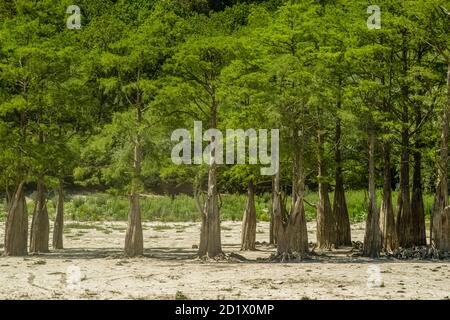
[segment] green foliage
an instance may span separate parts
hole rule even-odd
[[[392,142],[392,168],[393,188],[398,184],[399,151],[421,152],[423,189],[430,194],[434,191],[436,178],[435,162],[438,150],[439,114],[447,104],[445,78],[450,45],[449,30],[448,0],[378,1],[382,11],[382,29],[372,31],[366,27],[368,1],[189,0],[171,1],[121,0],[78,1],[82,14],[82,30],[68,30],[65,26],[67,0],[21,1],[0,1],[0,185],[10,193],[19,181],[26,180],[31,187],[37,181],[44,181],[51,188],[62,182],[67,187],[94,187],[118,196],[102,195],[72,198],[67,204],[68,215],[81,220],[113,219],[124,220],[128,207],[127,195],[131,192],[163,191],[167,194],[192,191],[192,184],[205,185],[205,166],[176,166],[170,161],[171,133],[176,128],[191,128],[194,120],[203,121],[205,129],[212,124],[212,105],[217,109],[217,128],[280,128],[282,184],[288,191],[292,183],[293,153],[303,147],[306,186],[313,191],[317,189],[317,135],[324,132],[323,158],[327,171],[319,178],[333,185],[335,143],[333,136],[337,120],[341,121],[343,170],[346,189],[362,190],[367,187],[367,129],[374,128],[377,134],[376,158],[377,188],[382,186],[382,143]],[[258,166],[228,165],[219,167],[219,187],[226,193],[238,192],[242,195],[224,195],[222,201],[222,219],[240,220],[245,202],[243,191],[251,180],[256,183],[258,193],[270,191],[270,177],[260,177]],[[175,221],[198,220],[195,204],[190,197],[179,195],[172,200],[166,197],[142,198],[142,212],[145,219]],[[366,215],[365,194],[360,191],[348,191],[347,200],[352,221],[360,221]],[[257,199],[258,220],[269,220],[267,204],[270,199],[265,195]],[[399,132],[409,130],[409,145],[403,145]],[[142,158],[138,170],[135,163],[136,146],[140,147]],[[306,204],[307,219],[313,219],[316,210]],[[308,202],[316,203],[315,192],[307,193]],[[430,210],[431,197],[426,196],[426,212]],[[55,204],[49,203],[49,212],[53,216]]]

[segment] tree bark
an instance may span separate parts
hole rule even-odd
[[[242,227],[241,250],[255,250],[256,232],[256,218],[255,197],[254,184],[251,180],[248,185],[248,195],[246,208],[244,214]]]
[[[295,172],[294,176],[297,177],[295,192],[295,202],[293,205],[291,213],[289,217],[288,226],[289,239],[291,248],[291,250],[300,254],[301,255],[307,254],[309,250],[308,245],[308,240],[306,218],[304,207],[305,180],[303,150],[303,134],[301,134],[301,139],[296,147],[296,153],[294,166]]]
[[[47,190],[44,183],[40,180],[37,184],[37,190],[35,206],[33,215],[31,228],[30,247],[29,251],[32,253],[42,253],[49,252],[49,221],[47,207]]]
[[[125,255],[129,257],[134,257],[143,255],[143,234],[141,220],[140,201],[138,192],[133,192],[130,196],[129,200],[130,204],[130,210],[128,216],[128,224],[126,233],[125,244]]]
[[[416,141],[416,150],[413,155],[414,161],[413,184],[413,189],[411,205],[413,243],[419,246],[426,245],[426,238],[425,215],[424,204],[423,199],[422,178],[421,167],[422,157],[420,152],[421,144],[420,142]]]
[[[200,242],[198,254],[201,257],[205,256],[211,258],[219,256],[223,254],[221,243],[220,216],[219,211],[219,201],[217,183],[217,179],[215,157],[215,149],[211,148],[210,157],[211,161],[208,174],[208,190],[203,212],[202,219]],[[217,101],[213,92],[211,107],[211,128],[217,128]]]
[[[275,224],[275,220],[274,209],[273,204],[274,206],[275,192],[275,175],[272,179],[272,186],[271,201],[269,206],[271,218],[270,220],[270,224],[269,229],[270,227],[269,234],[269,243],[275,245],[276,243]]]
[[[402,131],[401,136],[402,146],[400,170],[400,181],[399,210],[397,213],[397,234],[400,247],[409,247],[414,246],[413,223],[411,207],[410,182],[410,148],[409,111],[408,106],[409,102],[409,87],[406,85],[402,85],[401,91],[403,99],[402,104]],[[403,75],[406,77],[408,73],[408,46],[405,44],[402,51]],[[404,41],[406,44],[406,35],[404,35]]]
[[[380,227],[382,238],[382,247],[385,251],[390,252],[397,248],[398,244],[392,200],[391,183],[391,146],[389,142],[384,142],[383,149],[383,159],[384,163],[383,174],[383,195],[380,213]]]
[[[139,191],[141,187],[141,175],[142,153],[141,138],[140,133],[137,133],[134,142],[134,160],[133,169],[134,169],[131,194],[129,198],[130,206],[128,217],[128,223],[125,240],[124,252],[126,256],[133,257],[143,255],[143,235],[141,219],[141,212],[139,195]],[[142,110],[139,103],[136,109],[136,119],[139,126],[142,122]]]
[[[298,178],[295,198],[296,201],[291,210],[291,213],[288,215],[282,201],[280,186],[280,172],[278,171],[275,176],[274,183],[274,200],[273,204],[274,220],[274,230],[277,240],[277,255],[282,255],[284,260],[284,256],[289,254],[296,253],[302,256],[308,253],[308,243],[306,222],[305,213],[303,205],[304,189],[304,183],[303,162],[300,151],[299,157],[294,157],[298,163],[294,165],[299,171],[295,174]]]
[[[27,255],[28,222],[27,208],[25,198],[24,182],[20,182],[16,190],[12,197],[8,212],[5,228],[5,236],[4,255],[9,256],[23,256]]]
[[[211,258],[213,258],[223,254],[221,246],[221,240],[218,197],[217,187],[216,168],[215,163],[210,166],[208,177],[208,189],[207,196],[204,207],[204,211],[202,219],[201,235],[198,255],[201,257],[205,256]]]
[[[318,171],[319,193],[319,201],[317,205],[317,244],[319,248],[325,248],[330,249],[337,246],[336,243],[336,222],[332,210],[329,197],[329,186],[326,175],[326,169],[324,157],[324,133],[320,128],[318,131]]]
[[[341,143],[341,123],[338,117],[336,121],[335,138],[335,163],[336,167],[335,172],[335,185],[333,207],[333,215],[336,219],[337,231],[337,245],[348,246],[352,246],[351,239],[351,233],[349,217],[348,212],[345,195],[343,174],[342,169],[342,161],[340,145]],[[340,109],[340,103],[338,103],[338,109]]]
[[[426,245],[426,236],[425,213],[423,197],[422,172],[422,156],[421,151],[424,146],[422,138],[421,127],[423,121],[422,108],[423,106],[421,101],[417,101],[414,103],[415,119],[415,149],[413,153],[413,159],[414,163],[413,170],[413,187],[411,204],[411,208],[413,232],[413,240],[415,245]],[[419,66],[422,62],[423,52],[418,52],[418,62]],[[417,93],[422,96],[426,93],[422,90]]]
[[[448,178],[449,156],[449,149],[448,142],[449,138],[450,120],[450,57],[448,60],[447,89],[447,104],[444,108],[442,115],[441,144],[438,163],[438,182],[435,207],[433,214],[433,238],[432,240],[437,249],[444,251],[450,251],[450,210],[448,196]]]
[[[366,227],[363,248],[363,255],[374,258],[378,257],[381,250],[381,233],[379,225],[379,211],[377,210],[376,199],[375,170],[375,134],[372,128],[369,131],[369,176],[368,191],[369,195],[368,214],[366,223]]]
[[[410,197],[409,174],[410,174],[409,163],[409,129],[405,128],[402,133],[402,149],[400,171],[400,180],[399,209],[397,215],[397,233],[400,247],[410,247],[414,245],[413,237],[411,208]]]
[[[57,201],[56,214],[54,223],[53,234],[53,240],[52,244],[54,249],[63,249],[63,242],[64,220],[64,192],[63,187],[61,182],[58,188],[58,197]]]
[[[273,190],[273,200],[272,204],[273,216],[273,229],[274,235],[277,239],[277,252],[278,254],[289,251],[289,243],[288,239],[287,234],[283,225],[286,218],[285,213],[283,209],[281,192],[280,187],[280,170],[274,175]]]

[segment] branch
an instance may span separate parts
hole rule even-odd
[[[202,217],[205,216],[205,212],[204,212],[202,204],[200,202],[200,196],[202,196],[203,194],[203,201],[202,201],[204,204],[204,196],[203,193],[199,192],[197,186],[195,186],[194,193],[194,197],[196,206],[198,210]]]
[[[317,208],[317,204],[312,204],[309,202],[304,198],[303,201],[310,206],[316,209]]]
[[[415,134],[420,130],[424,123],[426,123],[426,122],[432,113],[433,113],[436,99],[436,97],[435,97],[433,102],[430,108],[425,115],[421,120],[421,121],[416,127],[410,134],[411,136]]]

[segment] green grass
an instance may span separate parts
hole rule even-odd
[[[104,194],[94,194],[86,197],[74,197],[65,204],[66,215],[73,220],[80,221],[113,220],[126,220],[128,211],[128,199],[125,197],[120,197]],[[157,196],[153,197],[143,197],[141,200],[143,220],[148,221],[177,222],[199,221],[200,217],[195,204],[195,200],[191,197],[186,195],[179,195],[174,198]],[[237,221],[241,220],[245,207],[246,199],[246,195],[229,194],[221,195],[221,200],[222,204],[220,212],[222,221]],[[357,222],[364,221],[367,214],[367,192],[363,190],[352,190],[346,192],[347,205],[351,222]],[[270,194],[265,194],[256,197],[256,205],[257,219],[260,221],[270,221],[270,216],[269,206],[270,200]],[[432,208],[433,200],[433,195],[425,195],[424,199],[426,216],[429,216]],[[307,220],[312,221],[316,215],[315,208],[305,203],[305,209]],[[309,192],[305,198],[309,203],[313,204],[318,201],[318,195],[314,192]],[[380,205],[381,199],[381,190],[379,190],[377,195],[378,205]],[[397,193],[393,192],[393,203],[396,204]],[[333,193],[330,193],[330,201],[333,202]],[[290,196],[287,199],[288,208],[290,205]]]
[[[153,225],[153,230],[157,231],[161,231],[166,230],[173,229],[173,226],[167,225],[155,225],[154,227]]]
[[[77,232],[86,233],[86,231],[82,231],[82,230],[93,229],[104,232],[110,233],[110,230],[107,229],[101,226],[96,225],[84,224],[79,223],[75,222],[70,222],[72,223],[65,223],[64,226],[64,231],[67,231],[71,229],[74,229],[81,230]]]
[[[65,205],[66,220],[81,221],[126,221],[129,203],[126,197],[116,196],[100,193],[83,196],[68,196]],[[195,222],[201,220],[193,198],[186,195],[178,195],[173,199],[169,197],[161,196],[143,197],[141,200],[143,221],[182,222],[190,221]],[[225,221],[237,221],[241,220],[245,208],[246,198],[245,194],[226,194],[221,196],[222,205],[220,211],[221,219]],[[346,192],[346,197],[350,220],[354,222],[364,221],[367,214],[367,192],[363,190],[351,190]],[[256,196],[256,204],[257,220],[262,221],[270,221],[270,194]],[[433,202],[433,195],[427,194],[424,198],[426,217],[430,214]],[[306,219],[311,222],[316,216],[315,208],[305,203]],[[308,202],[314,204],[319,200],[316,192],[308,192],[305,197]],[[55,210],[54,199],[49,199],[48,204],[49,217],[53,220]],[[92,228],[99,229],[99,227],[79,224],[72,224],[65,228],[74,228],[87,229]],[[4,201],[0,201],[0,221],[5,219]],[[27,205],[29,215],[33,212],[33,203],[31,200]],[[377,194],[378,205],[380,205],[381,197],[381,189]],[[395,207],[397,192],[393,192],[393,203]],[[290,208],[291,197],[287,197],[287,204]],[[333,202],[333,193],[330,193],[330,201]],[[155,228],[163,229],[163,226]]]

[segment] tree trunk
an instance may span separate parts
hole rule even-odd
[[[37,188],[36,201],[32,221],[31,230],[30,245],[30,249],[29,249],[31,253],[41,253],[49,252],[49,221],[47,207],[47,191],[45,186],[43,182],[39,181],[37,184]]]
[[[391,146],[389,142],[385,142],[383,146],[383,156],[384,160],[383,177],[383,196],[380,213],[380,227],[382,238],[382,246],[385,251],[390,252],[398,247],[398,243],[395,223],[394,212],[392,203],[391,180]]]
[[[433,241],[437,249],[444,251],[450,251],[450,212],[448,196],[448,178],[449,156],[449,149],[448,142],[449,138],[450,120],[450,58],[448,62],[447,89],[447,104],[444,108],[442,115],[442,122],[441,141],[440,154],[438,164],[438,184],[436,197],[435,210],[433,213]]]
[[[415,149],[413,155],[414,164],[413,171],[413,188],[411,204],[411,208],[414,245],[426,245],[426,236],[425,213],[423,197],[422,172],[422,156],[421,151],[424,146],[422,138],[421,127],[423,120],[422,112],[421,110],[423,106],[422,102],[418,101],[414,102],[415,120]],[[419,53],[417,63],[420,65],[422,61],[422,53]],[[421,90],[417,94],[421,96],[425,95],[425,91]]]
[[[4,255],[9,256],[23,256],[27,255],[28,222],[27,208],[25,198],[24,182],[21,182],[18,186],[11,200],[10,206],[9,206],[7,218],[5,226],[5,236]]]
[[[140,204],[139,193],[133,192],[130,196],[129,200],[130,204],[130,210],[128,216],[128,224],[126,233],[125,244],[125,256],[132,257],[139,256],[143,255],[143,234],[141,220]]]
[[[290,235],[290,242],[291,250],[302,255],[307,254],[309,250],[308,243],[308,239],[306,219],[303,201],[303,197],[297,199],[290,217],[288,228],[288,232]]]
[[[377,210],[376,199],[375,172],[375,134],[372,128],[369,131],[369,176],[368,191],[369,195],[368,214],[366,223],[366,227],[363,248],[363,255],[374,258],[378,257],[381,250],[381,233],[379,223],[379,211]]]
[[[282,199],[280,187],[280,170],[274,175],[273,186],[272,208],[273,216],[273,232],[275,239],[276,237],[277,251],[280,253],[285,252],[289,250],[289,243],[285,234],[283,226],[285,219],[286,221],[285,213],[283,210]]]
[[[297,145],[294,166],[295,172],[294,176],[297,177],[295,192],[295,203],[293,204],[291,213],[289,219],[288,230],[290,241],[291,250],[300,254],[301,255],[308,253],[309,250],[308,245],[308,240],[306,218],[304,207],[305,180],[303,150],[303,135],[301,135],[301,140]]]
[[[223,254],[221,243],[220,216],[219,211],[219,203],[216,168],[215,157],[215,149],[211,148],[210,157],[211,161],[208,174],[208,190],[203,212],[199,250],[197,254],[201,257],[205,256],[211,258],[219,256]],[[211,106],[211,128],[217,128],[217,102],[213,93],[213,96]]]
[[[351,233],[349,217],[348,212],[345,195],[343,174],[342,169],[342,161],[340,145],[341,141],[341,125],[340,120],[338,117],[336,121],[335,140],[335,163],[336,167],[335,172],[335,186],[333,208],[333,215],[336,219],[337,233],[337,245],[348,246],[352,246],[351,239]],[[340,102],[338,105],[338,109],[340,109]]]
[[[304,191],[304,179],[303,166],[302,151],[300,150],[298,157],[294,157],[295,161],[294,167],[298,170],[295,175],[299,178],[296,184],[296,193],[295,197],[296,201],[291,210],[291,214],[287,215],[285,207],[282,203],[280,185],[280,172],[276,173],[274,182],[275,200],[273,204],[274,220],[275,232],[277,240],[277,255],[288,255],[294,253],[296,253],[302,256],[308,253],[308,243],[306,221],[303,203]]]
[[[204,207],[204,211],[202,219],[201,234],[199,249],[198,254],[201,257],[205,256],[211,258],[213,258],[222,254],[221,241],[218,198],[216,174],[216,167],[214,163],[210,167],[208,177],[208,189],[206,201]]]
[[[271,201],[269,206],[271,218],[270,219],[270,224],[269,229],[270,227],[269,234],[269,243],[275,245],[276,243],[276,235],[274,230],[275,226],[275,221],[274,208],[273,206],[275,198],[275,175],[272,179],[272,186]]]
[[[324,154],[324,134],[319,128],[318,133],[318,171],[319,193],[319,201],[317,205],[317,244],[319,248],[325,248],[330,249],[337,246],[336,243],[336,222],[332,210],[329,197],[329,185],[327,181]]]
[[[241,250],[255,250],[256,232],[256,217],[255,198],[254,185],[251,180],[248,185],[248,195],[246,208],[244,214],[242,226]]]
[[[443,214],[441,214],[440,229],[441,227],[441,235],[438,249],[443,252],[450,252],[450,206],[447,206],[445,209]]]
[[[414,159],[413,186],[413,191],[412,196],[411,207],[413,235],[413,244],[419,246],[426,245],[426,235],[425,218],[425,214],[423,198],[422,182],[421,165],[421,154],[418,148],[421,147],[419,142],[416,142],[416,150],[413,155]]]
[[[52,244],[54,249],[63,249],[63,242],[64,220],[64,192],[62,182],[61,182],[58,188],[58,197],[56,210],[56,214],[54,223],[53,236],[53,240]]]
[[[409,129],[405,128],[402,133],[402,148],[400,172],[400,189],[399,210],[397,214],[397,233],[400,247],[410,247],[414,245],[413,237],[411,208],[410,197],[409,174]]]
[[[400,170],[400,197],[399,210],[397,213],[397,234],[400,247],[410,247],[414,245],[413,222],[411,208],[410,181],[410,167],[409,169],[410,161],[410,138],[409,121],[410,121],[408,108],[409,102],[409,87],[406,85],[402,85],[401,90],[403,99],[402,104],[402,131],[401,135],[402,141],[402,146]],[[408,73],[408,46],[405,44],[402,51],[403,75],[406,77]],[[406,44],[406,33],[403,38]]]
[[[142,153],[141,138],[139,133],[137,132],[134,143],[134,160],[133,169],[134,169],[131,194],[129,198],[130,206],[128,218],[128,223],[125,240],[125,246],[124,251],[126,256],[133,257],[143,255],[143,235],[141,219],[141,212],[139,195],[139,191],[141,187],[141,175]],[[142,122],[142,109],[138,104],[136,112],[136,119],[139,126]]]

